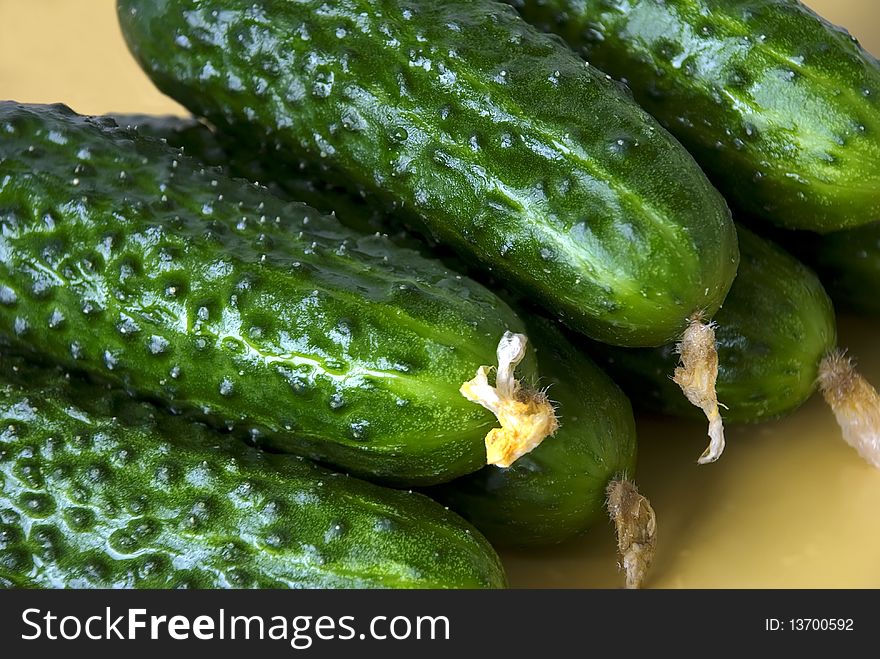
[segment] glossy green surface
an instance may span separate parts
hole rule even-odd
[[[794,0],[511,0],[530,22],[561,35],[591,63],[629,84],[637,100],[683,142],[733,205],[783,226],[824,232],[880,221],[880,64],[843,30],[826,22]]]
[[[346,226],[365,233],[393,233],[395,244],[401,244],[405,239],[400,227],[395,224],[391,209],[386,209],[373,198],[367,201],[335,184],[321,173],[310,170],[304,161],[296,169],[281,164],[270,154],[249,142],[225,139],[207,126],[190,117],[135,115],[110,115],[119,126],[132,130],[143,136],[164,140],[171,146],[182,149],[183,153],[205,165],[221,166],[231,174],[265,186],[276,196],[308,204],[323,213],[333,213]],[[423,249],[423,245],[414,237],[408,241],[407,246]]]
[[[755,422],[781,416],[794,410],[809,398],[816,389],[819,364],[828,351],[836,347],[836,324],[831,302],[815,274],[780,248],[740,226],[738,230],[742,257],[738,275],[723,307],[716,315],[719,371],[716,389],[719,401],[728,407],[721,412],[725,422]],[[671,414],[698,417],[703,413],[688,402],[670,376],[678,362],[674,343],[661,348],[650,350],[621,350],[595,346],[600,361],[631,396],[641,404]]]
[[[166,145],[117,128],[112,121],[83,118],[60,106],[23,106],[5,102],[0,113],[0,335],[20,348],[112,380],[140,394],[178,406],[199,408],[212,422],[253,428],[255,440],[274,449],[318,458],[355,472],[404,484],[425,484],[446,481],[485,466],[484,436],[496,423],[494,415],[460,395],[459,385],[473,377],[478,367],[496,363],[496,345],[505,330],[520,331],[520,320],[502,301],[485,288],[381,237],[358,234],[302,204],[285,203],[253,185],[201,167]],[[530,357],[520,367],[524,377],[535,374]]]
[[[717,310],[733,278],[738,258],[735,231],[725,204],[681,146],[615,84],[553,39],[528,26],[509,8],[491,1],[365,0],[286,2],[243,0],[118,0],[120,23],[130,48],[157,86],[233,139],[257,145],[272,158],[295,167],[303,160],[352,188],[366,190],[422,224],[435,238],[541,302],[554,316],[602,341],[628,345],[659,345],[677,336],[694,310]]]
[[[428,493],[469,519],[496,545],[515,546],[537,546],[560,542],[587,530],[600,521],[607,521],[605,506],[607,484],[615,477],[634,475],[636,460],[636,429],[629,400],[583,351],[579,351],[551,322],[535,317],[527,324],[531,345],[537,352],[542,377],[538,384],[555,403],[560,426],[557,433],[505,470],[490,465],[480,471],[447,484],[433,488]]]
[[[873,224],[821,236],[799,233],[787,233],[778,237],[790,249],[818,272],[836,306],[853,312],[875,316],[880,315],[880,222]]]
[[[447,247],[412,229],[406,221],[406,217],[393,207],[393,203],[384,203],[375,196],[364,192],[353,192],[332,181],[337,177],[329,173],[311,171],[304,162],[294,170],[274,161],[262,150],[245,141],[228,139],[195,119],[172,116],[132,115],[110,115],[119,125],[135,131],[144,136],[162,140],[203,164],[222,167],[234,175],[265,185],[275,195],[288,200],[303,202],[324,213],[333,214],[345,226],[363,233],[379,233],[389,236],[395,245],[418,251],[428,258],[439,259],[450,269],[459,273],[472,275],[494,291],[492,278],[481,277],[481,273],[459,258]]]
[[[58,370],[41,370],[4,356],[0,374],[0,585],[84,588],[177,588],[330,587],[453,588],[502,587],[505,581],[500,562],[488,543],[468,524],[422,495],[387,489],[323,469],[299,457],[268,454],[247,446],[232,435],[220,435],[203,426],[165,413],[113,391],[70,378]]]

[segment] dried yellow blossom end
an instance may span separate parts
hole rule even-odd
[[[656,515],[648,499],[641,494],[633,483],[625,479],[610,482],[606,491],[609,516],[615,525],[621,563],[626,575],[626,588],[631,589],[640,588],[646,577],[655,554],[657,528]]]
[[[824,358],[820,365],[819,386],[826,401],[832,409],[841,428],[845,441],[857,450],[860,456],[875,467],[880,468],[880,395],[855,369],[851,360],[842,351],[834,351]]]
[[[497,348],[498,365],[495,386],[490,385],[488,379],[491,366],[479,366],[475,377],[461,386],[460,393],[469,400],[491,411],[498,420],[501,428],[493,428],[486,436],[487,463],[501,467],[509,467],[520,457],[530,452],[559,427],[553,406],[543,392],[524,389],[514,376],[515,369],[526,353],[527,336],[507,331],[503,336]]]
[[[694,316],[677,347],[681,363],[675,370],[673,379],[691,403],[701,409],[707,417],[709,424],[708,435],[710,439],[709,445],[698,460],[701,465],[716,461],[721,455],[725,447],[724,429],[716,393],[716,384],[718,373],[718,358],[714,328],[711,324],[704,323],[699,316]]]

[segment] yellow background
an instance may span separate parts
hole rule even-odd
[[[652,499],[658,516],[659,549],[648,586],[659,587],[880,587],[880,472],[866,465],[840,438],[832,416],[817,396],[809,404],[787,420],[761,426],[730,428],[726,453],[718,464],[699,467],[694,463],[705,443],[703,424],[647,418],[639,420],[640,450],[639,486]],[[0,0],[0,98],[29,102],[64,102],[82,113],[126,112],[183,113],[182,109],[155,90],[128,54],[117,26],[113,0]],[[600,526],[583,539],[537,553],[507,553],[504,557],[513,586],[568,587],[620,586],[611,529]],[[880,55],[880,4],[873,0],[812,0],[809,4],[833,21],[846,26],[873,52]],[[858,357],[862,370],[874,383],[880,383],[880,358],[878,322],[846,318],[841,321],[841,344]]]

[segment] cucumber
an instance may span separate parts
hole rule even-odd
[[[157,86],[234,140],[257,145],[279,163],[295,169],[302,160],[352,189],[368,191],[474,262],[543,303],[558,318],[597,339],[621,345],[658,345],[677,337],[696,310],[711,315],[720,305],[734,276],[738,258],[735,231],[726,205],[684,149],[627,95],[623,88],[583,62],[556,40],[528,26],[509,8],[489,0],[436,2],[413,0],[273,3],[250,0],[118,0],[120,26],[133,53]]]
[[[285,203],[253,185],[198,166],[167,145],[118,128],[113,121],[84,118],[63,107],[3,104],[0,112],[0,338],[17,347],[124,386],[138,394],[179,408],[198,408],[211,423],[248,427],[257,444],[330,462],[354,473],[402,485],[440,483],[487,465],[486,437],[496,431],[493,414],[463,397],[458,390],[481,366],[495,364],[497,345],[506,333],[523,327],[515,313],[489,290],[381,237],[358,234],[302,204]],[[530,352],[519,367],[524,378],[536,375]]]
[[[636,99],[686,146],[732,205],[784,227],[829,232],[880,220],[880,64],[844,30],[828,23],[795,0],[510,0],[528,21],[560,35],[589,61],[629,85]]]
[[[505,586],[505,578],[497,555],[474,528],[423,495],[388,489],[324,469],[302,458],[260,452],[231,435],[220,435],[199,424],[165,414],[118,391],[98,388],[54,370],[41,370],[5,356],[0,365],[0,418],[3,430],[0,450],[0,582],[19,587],[121,588],[304,588],[473,588]]]
[[[880,222],[869,225],[825,235],[786,232],[778,237],[783,244],[817,271],[837,307],[861,314],[873,316],[880,316]]]
[[[633,476],[636,463],[636,431],[631,406],[625,395],[593,362],[584,352],[579,350],[549,322],[535,316],[527,324],[529,336],[536,353],[542,375],[540,383],[554,402],[560,425],[556,435],[506,469],[491,467],[429,490],[429,494],[446,504],[477,526],[495,546],[537,546],[561,542],[590,528],[604,515],[607,488],[611,481]]]
[[[870,386],[854,371],[851,363],[838,351],[834,311],[830,300],[816,275],[804,265],[772,243],[738,226],[741,260],[738,275],[723,307],[716,316],[719,369],[716,387],[718,399],[725,406],[724,419],[729,422],[757,422],[784,416],[801,406],[817,389],[821,389],[841,424],[845,437],[866,460],[880,467],[880,399]],[[593,345],[594,354],[631,396],[645,406],[665,413],[682,416],[694,416],[697,410],[682,398],[680,389],[667,375],[679,359],[675,343],[656,349],[626,350]]]

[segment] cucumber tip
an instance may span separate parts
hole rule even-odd
[[[856,370],[853,360],[843,350],[837,349],[828,353],[822,361],[819,368],[818,385],[823,397],[832,410],[841,429],[844,440],[858,452],[861,457],[876,468],[880,468],[880,396],[872,385]]]
[[[527,344],[527,336],[506,331],[502,337],[497,348],[498,363],[495,386],[489,385],[488,374],[492,366],[479,366],[475,377],[461,385],[460,393],[472,402],[476,403],[491,411],[496,417],[501,427],[491,429],[486,436],[487,464],[504,468],[509,467],[520,457],[530,452],[559,428],[554,407],[544,392],[523,387],[515,377],[515,368],[525,356]]]
[[[657,521],[655,512],[648,499],[640,493],[634,483],[624,478],[611,480],[606,490],[608,512],[616,530],[618,549],[621,560],[620,564],[626,575],[626,589],[640,589],[652,564],[656,548]]]
[[[703,411],[708,421],[708,434],[710,443],[697,462],[702,465],[716,461],[724,453],[725,441],[723,422],[720,413],[716,390],[718,371],[718,357],[714,325],[705,321],[702,312],[697,312],[689,320],[689,324],[676,348],[680,358],[680,363],[674,371],[673,380],[679,386],[689,402]]]

